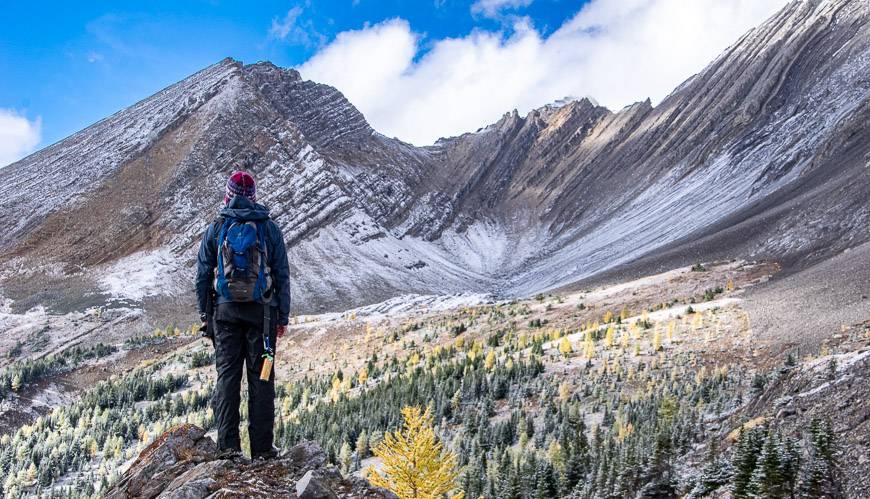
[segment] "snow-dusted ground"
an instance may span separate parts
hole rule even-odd
[[[651,321],[660,322],[686,315],[689,307],[685,305],[677,305],[646,314],[647,319]],[[740,298],[730,297],[690,305],[695,312],[705,312],[713,309],[739,305],[741,302]],[[580,331],[565,336],[573,343],[577,343],[581,341],[585,338],[585,331]],[[622,321],[623,324],[630,324],[637,323],[644,319],[642,315],[633,315]],[[554,349],[558,348],[558,343],[561,339],[557,341],[548,341],[543,344],[543,349]],[[598,329],[605,330],[610,326],[607,324],[600,324]]]
[[[382,302],[355,308],[342,312],[333,312],[329,313],[297,316],[296,325],[308,328],[320,326],[326,323],[339,321],[354,317],[359,320],[372,321],[378,321],[385,318],[400,318],[405,316],[450,310],[462,307],[475,306],[487,303],[493,303],[495,298],[491,295],[476,293],[457,293],[459,294],[435,295],[427,295],[409,294],[398,296]]]
[[[399,296],[383,302],[353,309],[347,312],[361,317],[396,316],[405,315],[416,312],[425,312],[444,311],[466,306],[475,306],[486,303],[492,303],[494,299],[491,295],[476,293],[462,293],[453,295],[418,295],[412,294]]]
[[[182,280],[191,278],[191,273],[181,273],[181,263],[174,253],[167,247],[163,247],[156,250],[139,252],[119,260],[106,267],[101,274],[100,281],[103,290],[115,298],[124,298],[138,301],[147,296],[177,294],[183,287]]]
[[[140,328],[151,328],[151,325],[139,324],[135,322],[145,314],[140,308],[117,307],[110,309],[93,308],[63,314],[51,313],[43,306],[36,306],[22,313],[15,313],[12,309],[13,301],[0,295],[0,367],[17,360],[6,355],[18,342],[27,345],[34,343],[38,334],[45,343],[44,347],[35,352],[30,345],[22,350],[19,358],[38,358],[82,343],[91,344],[101,341],[112,344],[133,334]]]

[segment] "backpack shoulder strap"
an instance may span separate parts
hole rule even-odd
[[[215,283],[216,292],[220,295],[229,298],[230,295],[226,278],[224,264],[224,253],[221,247],[225,240],[226,236],[228,218],[224,217],[220,217],[214,221],[215,233],[215,246],[217,257],[217,277]]]
[[[212,222],[211,227],[216,245],[217,247],[220,241],[219,241],[221,229],[225,221],[225,217],[221,216],[217,216]]]

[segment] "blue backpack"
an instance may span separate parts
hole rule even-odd
[[[270,302],[272,283],[268,263],[267,247],[261,224],[253,221],[247,221],[226,217],[220,225],[217,238],[218,252],[217,271],[214,286],[218,295],[232,302],[255,302],[266,303]]]

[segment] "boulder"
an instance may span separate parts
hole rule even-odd
[[[143,451],[121,478],[119,482],[104,495],[105,499],[150,498],[157,497],[170,483],[198,463],[215,459],[217,454],[217,447],[213,440],[205,436],[205,430],[193,425],[180,425],[165,432]]]
[[[105,498],[120,499],[136,498],[183,499],[258,497],[267,498],[283,497],[315,499],[355,498],[392,499],[396,497],[385,490],[371,486],[366,480],[354,477],[344,477],[334,466],[327,464],[327,454],[314,442],[302,442],[271,460],[221,459],[214,441],[205,435],[204,429],[191,425],[181,425],[168,430],[144,450],[116,484],[104,493]]]
[[[286,460],[290,466],[297,468],[319,468],[326,462],[327,458],[326,454],[323,450],[317,443],[310,441],[304,441],[288,449],[286,453],[282,454],[282,458]]]
[[[296,493],[299,499],[337,499],[337,495],[330,489],[314,477],[314,471],[309,469],[296,484]]]

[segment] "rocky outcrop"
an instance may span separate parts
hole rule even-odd
[[[108,499],[156,498],[181,499],[246,497],[319,499],[348,498],[396,499],[394,495],[387,491],[370,486],[365,480],[355,477],[343,477],[336,467],[327,464],[325,452],[314,442],[304,442],[292,447],[275,459],[249,461],[242,458],[222,459],[212,438],[205,435],[204,429],[191,425],[181,425],[167,431],[142,452],[117,483],[103,495]]]

